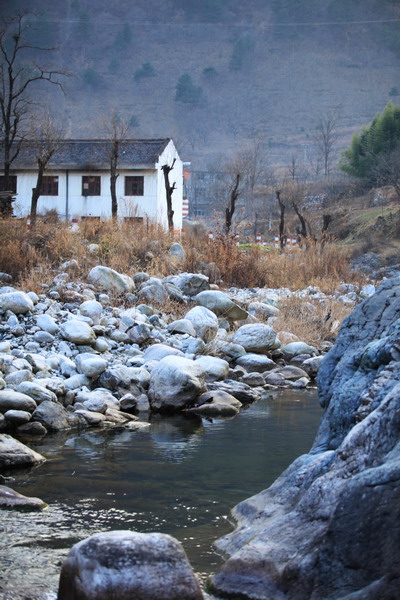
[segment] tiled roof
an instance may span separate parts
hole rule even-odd
[[[60,142],[60,146],[49,162],[48,168],[73,169],[87,170],[109,168],[109,157],[111,141],[102,139],[94,140],[64,140]],[[119,168],[136,166],[153,167],[170,141],[170,138],[160,139],[126,140],[121,142],[118,163]],[[12,169],[19,168],[36,168],[36,152],[34,143],[25,143],[22,148],[17,158],[12,164]],[[0,170],[2,165],[3,151],[0,147]]]

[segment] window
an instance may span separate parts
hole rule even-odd
[[[144,196],[144,176],[125,176],[125,196]]]
[[[10,175],[7,181],[4,175],[0,177],[0,191],[10,191],[14,193],[15,194],[17,190],[17,176],[13,175]]]
[[[100,176],[82,176],[82,196],[101,196],[101,180]]]
[[[48,196],[58,196],[58,176],[44,176],[43,178],[41,190],[41,195]]]

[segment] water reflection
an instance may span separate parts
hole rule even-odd
[[[24,494],[40,497],[50,505],[46,512],[25,514],[0,511],[0,600],[38,599],[47,600],[46,594],[56,591],[61,561],[74,543],[98,531],[117,529],[166,532],[181,540],[194,568],[200,573],[206,574],[216,570],[220,560],[213,550],[212,541],[231,530],[228,519],[230,510],[236,503],[268,486],[293,459],[310,448],[317,428],[321,413],[315,393],[305,392],[295,394],[286,392],[247,407],[237,418],[226,420],[202,421],[198,416],[152,417],[150,431],[133,432],[119,428],[49,436],[31,445],[49,459],[34,471],[14,474],[13,487]]]

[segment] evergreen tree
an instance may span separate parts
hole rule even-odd
[[[190,75],[186,73],[179,78],[177,83],[176,88],[175,100],[183,103],[197,105],[201,101],[202,95],[202,88],[199,86],[195,86]]]
[[[349,149],[343,152],[340,167],[342,171],[352,176],[374,180],[377,165],[383,155],[387,157],[398,148],[400,147],[400,105],[394,106],[392,102],[389,102],[382,113],[377,114],[369,126],[363,128],[361,132],[353,135],[352,141]]]

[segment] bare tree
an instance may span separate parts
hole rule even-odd
[[[107,146],[107,151],[110,168],[110,185],[111,207],[112,218],[116,219],[118,215],[118,200],[116,190],[116,185],[119,174],[118,171],[121,144],[127,139],[127,134],[129,127],[129,121],[118,113],[114,108],[108,117],[103,117],[101,124],[101,128],[108,141]]]
[[[164,165],[160,168],[163,172],[166,195],[167,209],[168,227],[169,231],[173,232],[174,228],[174,224],[173,220],[174,212],[172,206],[172,194],[176,187],[176,181],[171,186],[169,179],[169,173],[173,170],[176,160],[175,158],[174,158],[171,166],[167,164]]]
[[[280,210],[280,219],[279,232],[280,248],[282,252],[286,244],[285,223],[285,213],[286,207],[284,203],[281,198],[281,190],[276,190],[276,195]]]
[[[24,57],[35,51],[48,51],[53,49],[34,46],[26,42],[26,27],[23,14],[19,12],[16,16],[3,20],[0,32],[0,97],[1,131],[4,159],[4,187],[7,192],[11,189],[10,174],[11,168],[21,149],[21,145],[26,137],[26,127],[29,116],[34,112],[35,104],[28,94],[29,89],[34,82],[45,81],[63,88],[59,77],[67,74],[66,72],[41,66],[36,63],[30,64],[24,63]],[[8,216],[12,214],[12,194],[1,199],[0,212],[1,216]]]
[[[320,117],[317,126],[315,133],[313,135],[313,139],[317,150],[318,158],[317,160],[322,162],[324,176],[327,178],[330,172],[334,149],[339,136],[338,133],[339,111],[336,109]]]
[[[41,195],[44,173],[52,157],[56,153],[63,143],[63,133],[62,128],[57,126],[50,113],[46,113],[40,118],[36,118],[31,127],[30,134],[33,139],[27,142],[27,145],[35,155],[38,167],[36,185],[32,190],[31,202],[30,219],[31,227],[34,228],[36,222],[38,201]]]
[[[241,174],[237,172],[233,184],[230,189],[229,196],[229,200],[227,205],[225,209],[225,228],[226,234],[229,234],[232,226],[232,221],[236,208],[237,200],[240,194],[240,190],[239,186],[240,182]]]

